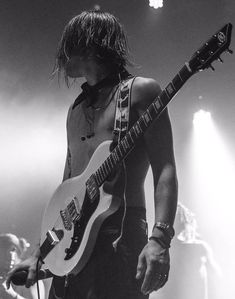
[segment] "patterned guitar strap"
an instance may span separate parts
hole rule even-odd
[[[126,134],[128,130],[129,124],[130,102],[131,104],[131,91],[133,82],[136,77],[132,77],[120,83],[120,87],[118,91],[117,99],[116,104],[115,118],[114,125],[114,137],[113,141],[116,146]]]
[[[119,143],[126,134],[128,130],[129,126],[129,119],[131,100],[131,95],[132,85],[136,77],[132,77],[120,83],[120,88],[119,86],[118,93],[116,103],[115,117],[114,124],[114,136],[112,144],[112,149]],[[125,190],[124,192],[124,211],[121,226],[121,231],[119,237],[113,242],[113,246],[115,250],[116,250],[118,242],[121,238],[123,233],[123,226],[126,213],[126,205]],[[124,170],[125,168],[125,163],[123,162]]]

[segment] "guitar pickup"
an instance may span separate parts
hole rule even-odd
[[[99,189],[98,185],[95,179],[95,176],[93,175],[87,180],[86,184],[86,188],[89,199],[90,198],[92,204],[97,197],[98,197],[100,192]]]

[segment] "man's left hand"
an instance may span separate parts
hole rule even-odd
[[[149,241],[143,249],[139,257],[137,268],[136,280],[143,278],[143,282],[141,288],[142,294],[149,294],[153,291],[157,291],[159,289],[164,286],[168,278],[170,266],[170,262],[169,249],[162,248],[160,244],[153,240],[149,240]]]

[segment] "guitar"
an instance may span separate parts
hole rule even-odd
[[[157,119],[168,104],[188,79],[194,74],[210,67],[214,70],[212,63],[216,60],[221,60],[220,55],[225,51],[232,53],[229,47],[231,40],[232,24],[228,23],[211,37],[202,47],[197,50],[189,61],[181,69],[178,73],[131,128],[126,135],[110,153],[110,146],[112,141],[106,141],[100,144],[94,153],[85,171],[80,175],[64,181],[56,190],[45,210],[42,223],[40,245],[41,257],[44,261],[45,265],[54,275],[61,276],[71,273],[76,274],[80,272],[84,267],[89,259],[95,244],[97,235],[103,222],[108,216],[113,214],[120,207],[120,201],[116,198],[106,193],[103,188],[104,183],[110,175],[128,155],[135,145],[137,140],[142,136],[152,123]]]

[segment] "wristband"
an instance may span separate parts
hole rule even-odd
[[[174,237],[175,233],[174,228],[168,223],[158,221],[154,224],[153,229],[153,231],[155,227],[156,228],[163,232],[170,240]]]

